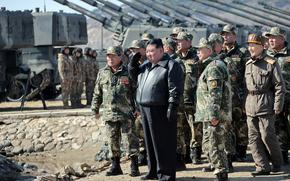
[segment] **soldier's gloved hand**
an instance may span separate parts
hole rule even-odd
[[[167,113],[167,117],[169,122],[176,121],[177,117],[177,106],[172,103],[170,103],[168,107]]]
[[[131,54],[131,57],[130,55],[129,60],[132,66],[138,65],[138,63],[141,58],[141,56],[140,52],[136,52],[138,53]]]
[[[217,118],[213,118],[211,121],[211,125],[215,127],[216,126],[219,124],[219,120]]]

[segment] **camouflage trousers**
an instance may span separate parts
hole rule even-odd
[[[230,121],[226,121],[224,124],[225,132],[225,151],[227,155],[234,155],[236,152],[236,146],[235,148],[236,140],[235,131]]]
[[[139,141],[139,146],[140,152],[144,151],[145,149],[144,131],[142,125],[142,121],[141,116],[138,116],[135,121],[136,133],[137,136]]]
[[[283,112],[276,116],[275,126],[275,130],[280,146],[281,150],[284,151],[288,151],[290,148],[290,129],[289,122],[288,117],[289,119],[289,113],[287,109],[288,105],[289,104],[285,103],[286,104],[283,110]]]
[[[191,134],[190,147],[191,148],[201,147],[202,145],[203,130],[203,126],[202,122],[195,122],[194,115],[195,112],[193,107],[191,106],[187,106],[186,104],[184,114],[184,119],[187,120],[188,126],[189,124]]]
[[[69,80],[62,80],[61,83],[61,89],[63,104],[64,106],[68,106],[69,96],[70,98],[71,92],[71,81]]]
[[[87,105],[91,105],[92,100],[93,96],[94,89],[95,85],[95,81],[97,80],[90,79],[86,79],[85,84],[86,95]]]
[[[234,107],[232,111],[232,119],[233,117],[232,125],[236,139],[234,144],[238,147],[239,146],[247,146],[248,144],[248,129],[246,120],[246,116],[244,112],[243,114],[242,108],[238,107]]]
[[[136,135],[136,132],[134,124],[131,120],[126,121],[124,120],[124,121],[120,122],[122,121],[114,122],[108,121],[105,123],[106,127],[106,132],[108,141],[109,149],[109,156],[110,158],[117,157],[121,157],[121,144],[122,136],[125,138],[122,140],[127,140],[127,142],[123,143],[127,149],[128,155],[129,157],[134,156],[138,156],[139,152],[139,146],[138,139]]]
[[[228,165],[225,145],[226,143],[226,131],[224,123],[220,123],[219,125],[215,126],[211,126],[209,122],[203,122],[203,151],[208,155],[208,159],[210,163],[214,168],[214,174],[216,174],[224,172],[228,172]]]
[[[81,104],[81,97],[83,90],[83,82],[80,80],[73,80],[71,84],[72,85],[71,94],[70,98],[72,106],[79,104]]]
[[[185,123],[187,124],[185,119],[184,117],[184,113],[183,113],[179,111],[178,113],[177,122],[177,148],[176,153],[182,155],[186,155],[186,144],[185,127]]]

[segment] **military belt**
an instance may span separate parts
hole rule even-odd
[[[248,90],[248,94],[253,95],[259,95],[269,92],[268,90]]]

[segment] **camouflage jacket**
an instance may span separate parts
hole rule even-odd
[[[230,80],[228,71],[225,63],[219,60],[214,60],[210,57],[203,62],[209,62],[209,63],[204,70],[199,78],[198,83],[196,94],[197,98],[195,118],[195,122],[208,122],[215,118],[222,122],[227,121],[232,121],[231,115],[232,111],[231,102],[231,95]]]
[[[117,70],[114,74],[109,66],[107,66],[99,71],[98,77],[96,81],[96,85],[94,91],[91,109],[95,112],[100,112],[103,121],[109,121],[114,122],[127,120],[132,118],[132,114],[134,109],[133,101],[133,91],[131,86],[131,82],[129,79],[127,67],[123,65],[121,65],[118,71]]]
[[[247,49],[239,46],[236,42],[235,44],[231,50],[227,51],[224,48],[223,53],[226,54],[226,57],[230,57],[233,65],[237,68],[237,80],[236,80],[238,84],[242,85],[244,81],[243,82],[245,68],[245,64],[248,59],[249,59],[250,55]]]
[[[58,67],[59,73],[61,80],[67,80],[72,79],[72,62],[71,57],[67,56],[63,55],[65,54],[59,53],[58,56]]]
[[[251,59],[246,63],[245,78],[246,86],[248,93],[246,99],[245,107],[247,115],[252,117],[270,114],[274,114],[274,110],[278,112],[282,111],[284,99],[285,89],[285,84],[284,84],[281,72],[280,67],[276,60],[269,56],[268,57],[264,51],[262,58],[255,60]]]
[[[280,66],[283,77],[286,85],[286,89],[290,97],[290,50],[289,48],[288,50],[286,45],[281,51],[277,52],[276,51],[272,49],[268,49],[267,54],[268,55],[271,57],[273,57],[278,60],[278,62]],[[289,104],[290,102],[290,98],[289,99]],[[287,96],[288,98],[288,95]]]
[[[243,102],[244,102],[246,91],[245,93],[245,88],[244,83],[242,80],[244,75],[240,75],[240,70],[239,69],[237,66],[238,66],[231,57],[227,57],[225,53],[221,53],[219,54],[213,54],[213,56],[212,56],[214,60],[220,60],[224,62],[227,66],[230,77],[231,82],[232,100],[232,106],[235,107],[242,107],[244,106]],[[243,77],[241,78],[239,78],[239,76]]]
[[[200,75],[201,72],[197,71],[199,70],[197,62],[198,62],[198,58],[195,50],[191,48],[192,49],[189,49],[186,55],[187,56],[182,56],[182,54],[178,53],[178,58],[176,58],[176,61],[180,63],[181,62],[183,62],[183,65],[181,64],[183,68],[183,71],[185,75],[184,84],[184,90],[183,94],[184,104],[191,105],[193,106],[195,102],[195,94],[197,83],[198,74]]]
[[[83,81],[84,79],[84,61],[82,57],[81,58],[77,58],[73,56],[72,57],[72,76],[73,80],[78,81]]]
[[[84,61],[84,65],[85,79],[88,80],[93,80],[95,81],[97,77],[99,69],[99,65],[96,59],[95,59],[91,57],[85,56]]]

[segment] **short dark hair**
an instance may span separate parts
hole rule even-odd
[[[159,38],[156,38],[152,39],[147,42],[147,46],[150,45],[155,45],[157,49],[158,48],[163,48],[163,44],[161,39]]]

